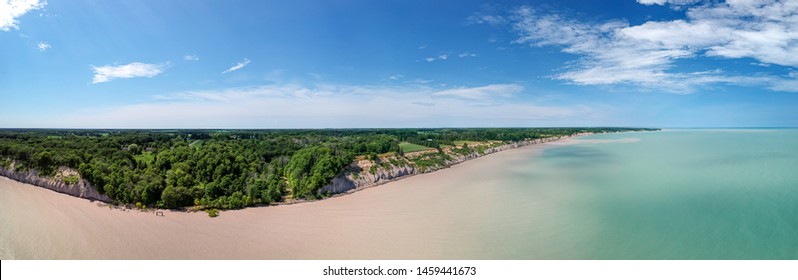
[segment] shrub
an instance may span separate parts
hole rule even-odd
[[[209,209],[205,210],[209,217],[214,218],[218,216],[219,212],[219,210],[215,208],[211,209]]]
[[[77,176],[66,176],[62,178],[63,182],[69,185],[74,185],[78,183],[79,181],[79,177]]]

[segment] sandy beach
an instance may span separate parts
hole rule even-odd
[[[216,218],[210,218],[203,212],[191,213],[166,211],[162,218],[153,213],[109,208],[98,203],[65,195],[0,177],[0,206],[2,210],[0,252],[1,259],[439,259],[476,258],[483,255],[493,241],[485,239],[492,229],[479,226],[471,221],[478,219],[491,219],[493,204],[497,203],[495,182],[500,182],[497,171],[516,161],[535,156],[545,147],[564,143],[551,143],[524,147],[484,156],[440,171],[411,177],[354,193],[314,202],[226,211]]]

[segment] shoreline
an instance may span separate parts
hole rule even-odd
[[[237,209],[219,209],[219,211],[225,212],[243,210],[249,208],[259,208],[292,205],[316,202],[349,195],[368,189],[420,175],[435,173],[470,161],[506,151],[520,148],[567,141],[576,138],[592,135],[595,133],[578,133],[570,136],[548,137],[511,143],[489,149],[488,152],[471,157],[466,157],[462,160],[453,162],[444,166],[431,170],[403,175],[386,180],[382,180],[370,183],[341,192],[333,193],[320,199],[310,200],[298,199],[274,203],[266,205],[255,205]],[[91,197],[85,196],[87,185],[82,179],[78,185],[52,184],[52,178],[40,177],[34,172],[17,173],[0,168],[5,172],[0,172],[0,177],[5,178],[23,184],[66,195],[93,203],[97,202],[97,206],[106,207],[106,206],[123,211],[136,211],[144,213],[154,213],[161,212],[184,213],[202,212],[206,209],[192,209],[188,207],[175,209],[161,208],[154,208],[138,209],[130,205],[117,205],[102,195],[106,199],[98,198],[99,194],[91,188]],[[25,178],[32,182],[21,181],[16,178]],[[16,176],[8,176],[9,173]],[[78,193],[71,190],[79,190]],[[329,187],[331,184],[324,187]]]
[[[537,156],[552,143],[545,145],[531,145],[505,153],[500,153],[451,168],[446,168],[420,176],[408,176],[377,188],[369,187],[330,199],[308,201],[275,207],[252,207],[236,210],[211,219],[203,212],[164,210],[165,216],[155,216],[153,210],[135,211],[81,199],[0,177],[0,203],[4,215],[0,222],[0,248],[3,259],[440,259],[488,257],[481,246],[464,247],[456,245],[479,239],[487,228],[471,228],[469,220],[489,213],[500,204],[500,185],[494,181],[509,164]],[[448,224],[457,224],[468,228],[454,233],[446,230]]]
[[[460,161],[456,161],[443,167],[425,172],[413,173],[389,179],[389,180],[375,182],[361,187],[357,187],[343,192],[335,193],[321,199],[313,200],[300,200],[296,201],[275,203],[271,205],[265,205],[262,207],[273,206],[286,205],[315,202],[338,197],[350,195],[364,190],[376,187],[421,175],[434,173],[451,168],[458,165],[477,159],[482,158],[502,152],[526,147],[567,141],[575,138],[592,135],[595,133],[579,133],[574,135],[558,137],[549,137],[532,140],[526,140],[504,145],[494,148],[496,151],[486,153]]]

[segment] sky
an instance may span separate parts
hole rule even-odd
[[[423,1],[262,1],[174,0],[166,1],[0,0],[0,128],[309,128],[625,126],[646,127],[797,127],[798,119],[798,1],[752,0],[716,1],[685,0],[539,1],[508,1],[498,2],[459,0]]]

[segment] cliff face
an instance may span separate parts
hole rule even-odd
[[[81,179],[75,184],[68,184],[58,178],[46,177],[39,176],[37,170],[33,169],[23,172],[18,172],[13,165],[7,169],[0,166],[0,176],[4,176],[14,180],[48,189],[61,193],[77,197],[106,202],[113,201],[105,195],[101,194],[85,180]],[[57,177],[64,174],[77,175],[76,171],[63,167],[59,169]]]
[[[539,139],[521,141],[494,147],[485,147],[481,153],[476,151],[465,155],[452,152],[452,150],[448,148],[443,151],[448,157],[444,165],[430,166],[423,168],[417,168],[413,162],[403,157],[394,157],[381,159],[382,163],[377,163],[370,160],[361,160],[351,164],[347,171],[333,179],[332,183],[319,189],[319,193],[337,194],[373,186],[400,179],[407,176],[430,172],[449,167],[475,158],[505,150],[529,145],[538,144],[560,140],[565,137],[552,137]],[[581,136],[586,134],[579,134],[573,136]]]

